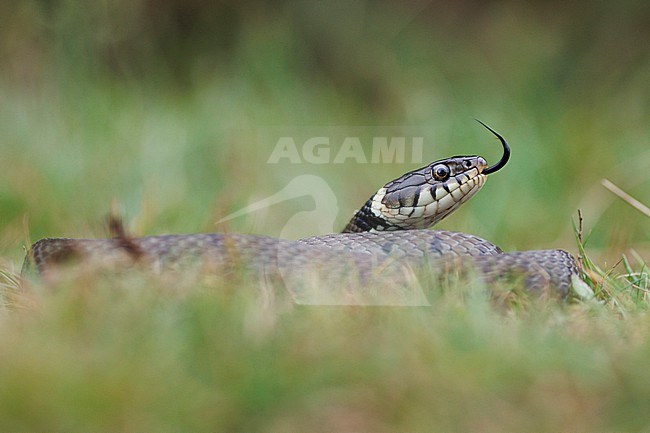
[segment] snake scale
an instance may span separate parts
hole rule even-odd
[[[475,274],[488,284],[504,281],[514,281],[533,292],[548,290],[560,298],[566,297],[571,286],[580,280],[578,263],[568,251],[550,250],[504,252],[494,244],[471,234],[426,229],[454,211],[480,190],[489,175],[501,169],[509,161],[510,149],[505,139],[491,128],[479,121],[500,140],[504,154],[497,164],[489,166],[484,158],[479,156],[458,156],[440,160],[406,174],[380,188],[355,214],[342,233],[318,236],[292,241],[263,236],[219,233],[151,236],[133,239],[123,235],[105,239],[46,238],[32,244],[22,271],[32,270],[39,274],[46,274],[63,262],[78,261],[103,267],[143,262],[150,269],[160,272],[170,269],[185,269],[189,266],[198,266],[201,272],[224,272],[238,265],[248,270],[261,281],[280,280],[298,302],[340,304],[360,303],[406,305],[425,305],[415,275],[430,274],[445,277],[466,271]],[[310,297],[315,286],[320,297]]]

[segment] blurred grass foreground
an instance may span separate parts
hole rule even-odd
[[[247,432],[540,431],[650,431],[650,326],[647,266],[650,250],[649,218],[603,186],[603,178],[647,206],[650,202],[650,8],[645,1],[600,2],[422,1],[388,2],[237,2],[106,0],[100,2],[27,0],[0,3],[0,414],[0,431],[243,431]],[[499,157],[497,144],[471,117],[480,118],[504,135],[513,147],[513,158],[474,199],[439,227],[478,234],[508,250],[562,247],[585,258],[597,298],[561,304],[517,295],[504,305],[467,286],[438,292],[433,307],[424,309],[307,308],[265,303],[256,297],[256,283],[237,277],[172,282],[130,273],[119,279],[106,275],[88,275],[20,288],[18,278],[25,247],[40,237],[105,237],[104,216],[116,206],[133,235],[225,231],[292,237],[341,229],[353,211],[383,183],[428,162],[455,154],[482,154],[491,162]],[[325,213],[314,190],[294,194],[269,207],[216,225],[223,217],[283,189],[300,176],[318,177],[333,195]],[[297,158],[271,158],[278,142],[289,137],[300,151],[310,137],[325,137],[332,156],[314,163],[301,152]],[[422,158],[371,161],[373,139],[402,137],[411,151],[421,142]],[[358,140],[367,158],[334,159],[348,136]],[[583,243],[576,245],[573,228],[579,208],[584,218]]]

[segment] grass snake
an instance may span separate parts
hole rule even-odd
[[[571,286],[581,283],[578,264],[571,254],[560,249],[530,251],[504,252],[494,244],[471,234],[427,229],[454,211],[480,190],[489,175],[501,169],[509,161],[510,149],[505,139],[491,128],[479,121],[499,139],[503,148],[503,157],[491,167],[481,156],[457,156],[436,161],[422,168],[410,172],[384,185],[357,211],[342,233],[311,237],[294,241],[254,235],[220,233],[168,235],[133,238],[119,232],[114,238],[96,239],[45,238],[33,244],[23,265],[23,275],[29,270],[42,275],[59,268],[60,263],[73,261],[103,268],[141,263],[158,272],[195,266],[201,273],[212,272],[222,273],[237,266],[245,268],[260,281],[280,281],[299,303],[420,305],[428,303],[422,296],[420,280],[423,274],[438,278],[470,273],[489,285],[498,282],[513,282],[532,292],[546,291],[562,298],[566,296]]]

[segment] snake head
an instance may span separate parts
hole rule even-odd
[[[378,217],[384,219],[393,230],[425,228],[434,224],[455,210],[480,190],[488,177],[483,173],[488,166],[486,160],[479,156],[458,156],[437,161],[417,170],[412,171],[397,179],[388,183],[375,194],[371,200],[370,209]]]
[[[388,183],[378,190],[355,215],[344,231],[349,232],[372,231],[387,231],[428,228],[454,211],[478,192],[485,183],[488,175],[501,169],[509,161],[510,149],[505,139],[486,125],[479,121],[484,126],[498,137],[503,147],[503,157],[495,164],[490,167],[482,156],[457,156],[436,161],[426,166],[408,173]]]

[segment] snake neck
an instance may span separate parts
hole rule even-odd
[[[355,212],[355,213],[342,232],[343,233],[355,233],[375,231],[391,231],[400,230],[404,229],[391,223],[382,217],[375,214],[372,210],[374,196],[366,202],[362,208]]]

